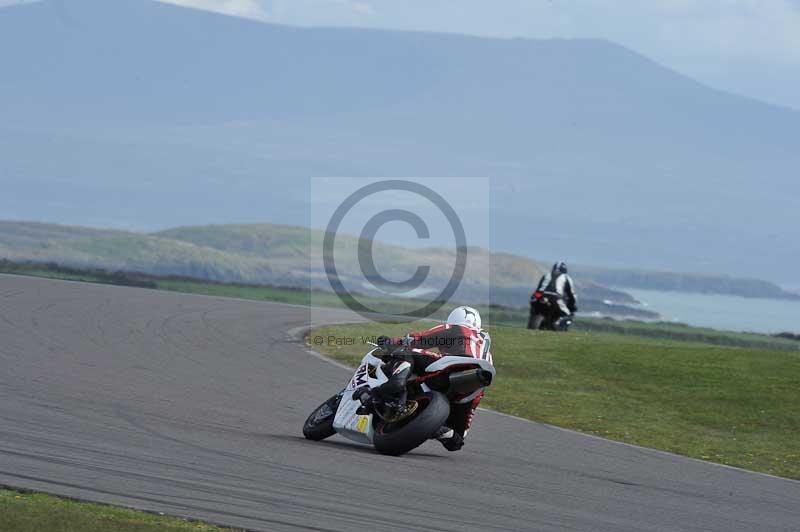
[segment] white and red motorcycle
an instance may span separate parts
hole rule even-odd
[[[345,389],[329,399],[313,411],[304,424],[303,435],[310,440],[322,440],[336,433],[356,442],[372,445],[382,454],[399,455],[409,452],[431,438],[448,419],[451,403],[469,403],[486,387],[490,385],[495,374],[495,368],[488,360],[459,356],[444,356],[429,365],[423,374],[411,374],[406,382],[407,402],[403,417],[388,420],[379,407],[366,412],[360,401],[352,398],[354,390],[366,385],[372,389],[385,383],[389,379],[382,369],[388,360],[395,358],[408,359],[421,350],[401,348],[387,354],[377,347],[366,354]]]

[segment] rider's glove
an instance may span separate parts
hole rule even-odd
[[[373,395],[372,390],[369,386],[365,385],[358,388],[353,392],[352,397],[353,400],[357,400],[361,402],[363,406],[370,406],[373,402]]]

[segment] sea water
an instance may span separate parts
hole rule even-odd
[[[664,321],[677,322],[723,330],[769,333],[787,332],[800,333],[800,301],[792,300],[767,299],[722,295],[716,295],[623,288],[618,288],[633,296],[641,302],[644,308],[658,312]]]

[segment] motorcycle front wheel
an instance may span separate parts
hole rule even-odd
[[[319,441],[329,437],[335,434],[333,423],[342,395],[341,393],[330,398],[314,410],[309,416],[305,422],[303,428],[304,437],[310,440]]]
[[[404,454],[417,447],[432,437],[441,426],[445,424],[450,414],[450,407],[449,402],[445,395],[439,392],[432,391],[420,394],[412,398],[418,405],[416,412],[408,418],[395,423],[388,423],[383,420],[376,421],[373,442],[375,447],[380,453],[395,456]]]

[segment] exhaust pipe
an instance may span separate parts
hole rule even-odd
[[[475,369],[458,372],[450,374],[449,379],[449,386],[448,391],[458,394],[467,394],[473,392],[479,388],[489,386],[492,381],[492,373],[486,370],[477,368]]]

